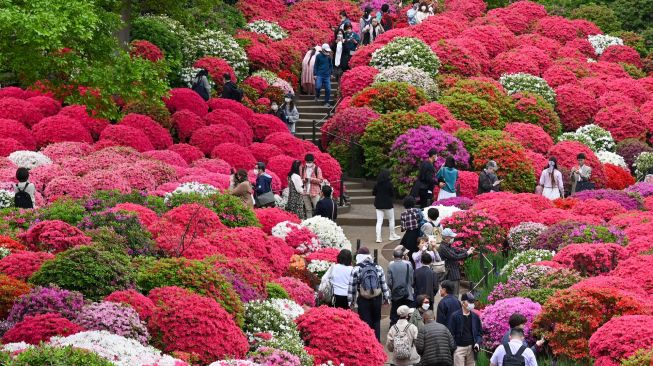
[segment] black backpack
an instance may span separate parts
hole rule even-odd
[[[503,366],[525,366],[526,363],[523,354],[527,347],[522,344],[517,353],[513,355],[510,347],[508,343],[503,344],[505,350],[505,354],[503,360]]]
[[[15,207],[19,208],[28,209],[33,208],[33,203],[30,195],[26,191],[26,190],[30,183],[27,183],[23,189],[21,190],[18,185],[16,185],[18,192],[15,193],[14,198],[14,203]]]
[[[196,92],[199,95],[207,102],[210,98],[209,90],[206,89],[202,82],[201,78],[196,78],[192,85],[192,90]]]

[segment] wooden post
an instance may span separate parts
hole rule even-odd
[[[353,254],[355,255],[357,253],[361,246],[361,240],[359,239],[357,239],[356,244],[356,253]]]
[[[374,249],[374,263],[377,264],[378,264],[378,249]]]
[[[316,122],[314,119],[312,122],[312,140],[313,144],[316,144],[316,128],[317,130]]]

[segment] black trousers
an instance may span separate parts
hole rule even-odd
[[[334,295],[334,302],[333,306],[336,308],[349,309],[348,302],[348,297],[346,296]]]
[[[395,324],[396,324],[399,319],[398,315],[397,314],[397,310],[400,306],[405,305],[411,307],[413,307],[413,301],[408,299],[409,298],[403,298],[405,299],[396,300],[392,300],[390,314],[390,327],[391,327]]]
[[[358,295],[357,301],[359,317],[374,331],[377,339],[380,343],[380,326],[381,316],[382,300],[383,296],[380,295],[372,299],[366,299]]]
[[[429,193],[427,189],[420,189],[419,192],[419,204],[422,209],[426,207],[430,206],[433,197],[433,193]]]

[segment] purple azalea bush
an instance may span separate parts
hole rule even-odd
[[[613,226],[605,226],[585,224],[572,221],[564,221],[559,223],[552,225],[539,235],[536,242],[535,248],[557,251],[570,244],[579,243],[594,243],[598,242],[607,243],[615,243],[620,245],[624,245],[628,242],[625,233],[621,230]]]
[[[641,209],[643,205],[641,198],[642,195],[638,195],[639,192],[635,191],[622,191],[610,189],[600,189],[596,190],[587,190],[575,193],[573,197],[582,200],[592,199],[605,200],[609,200],[618,203],[627,210],[632,210]],[[653,194],[653,184],[651,184],[651,194]]]
[[[257,300],[261,299],[261,295],[251,286],[241,279],[239,276],[228,270],[222,270],[221,273],[232,285],[234,289],[239,296],[243,303],[249,302],[253,300]]]
[[[653,195],[653,183],[639,182],[625,189],[625,192],[632,193],[636,193],[638,194],[642,197],[647,197]]]
[[[32,291],[16,300],[8,316],[7,321],[11,323],[16,323],[22,321],[25,316],[29,316],[41,314],[56,313],[70,320],[74,320],[83,307],[85,303],[82,293],[61,289],[54,287],[35,287]]]
[[[514,313],[519,313],[525,316],[527,320],[524,331],[530,346],[534,344],[535,339],[531,332],[533,321],[542,310],[541,305],[529,299],[518,297],[513,297],[497,301],[497,302],[484,308],[481,317],[483,327],[485,343],[491,349],[496,348],[501,342],[502,337],[510,328],[508,322],[510,316]]]
[[[459,208],[463,210],[468,210],[473,206],[474,202],[472,199],[465,197],[455,197],[437,201],[432,204],[435,206],[439,205],[446,206],[454,206]]]
[[[424,160],[428,158],[428,150],[435,149],[439,152],[435,164],[436,171],[443,166],[447,157],[452,156],[454,159],[458,168],[468,168],[470,157],[462,141],[448,133],[429,126],[422,126],[415,129],[410,129],[405,133],[397,137],[391,149],[390,155],[392,164],[391,169],[394,184],[401,194],[407,194],[412,186],[416,178],[420,163]]]
[[[365,10],[366,7],[371,7],[375,12],[381,10],[381,8],[384,4],[388,4],[390,13],[396,13],[398,8],[401,6],[401,3],[396,1],[380,0],[365,0],[360,3],[361,10]],[[374,12],[371,16],[375,16]]]
[[[124,337],[134,339],[142,344],[147,345],[149,338],[149,334],[146,327],[141,321],[135,310],[129,305],[110,302],[99,302],[84,306],[74,322],[88,330],[105,330]]]
[[[264,346],[257,349],[257,350],[251,353],[249,360],[258,364],[265,366],[301,366],[301,362],[300,358],[286,351]]]
[[[511,278],[505,283],[498,283],[487,297],[488,302],[493,303],[507,298],[511,298],[517,296],[517,294],[524,290],[530,289],[531,285],[526,281],[521,279]]]

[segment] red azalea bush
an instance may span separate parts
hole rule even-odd
[[[0,156],[6,157],[7,156],[16,151],[26,150],[26,148],[16,140],[9,138],[0,138]]]
[[[279,223],[286,221],[289,221],[298,225],[300,222],[299,218],[294,214],[278,208],[262,208],[260,209],[255,209],[254,211],[258,220],[262,226],[262,229],[266,234],[271,235],[271,231],[273,227]]]
[[[626,211],[623,206],[616,202],[608,200],[588,199],[579,202],[572,210],[572,212],[578,215],[593,215],[601,217],[606,221],[608,221],[613,217]]]
[[[554,89],[565,85],[571,85],[577,83],[577,78],[574,72],[565,67],[557,64],[550,67],[542,74],[542,78]]]
[[[159,150],[167,148],[173,144],[172,138],[169,132],[150,117],[140,114],[130,113],[121,120],[119,124],[120,125],[132,127],[142,131],[149,140],[155,149]]]
[[[129,193],[131,190],[130,182],[117,172],[112,170],[94,170],[84,176],[84,180],[95,190],[116,190],[122,193]]]
[[[125,304],[130,306],[138,313],[139,317],[142,321],[148,321],[154,311],[154,303],[149,298],[134,290],[128,290],[116,291],[105,297],[104,301]]]
[[[650,294],[653,292],[653,277],[651,272],[653,271],[653,255],[640,255],[638,256],[634,256],[620,262],[615,270],[610,273],[610,275],[622,278],[637,284],[641,288]]]
[[[330,184],[333,189],[333,197],[340,197],[340,181],[342,178],[342,170],[339,163],[330,155],[326,153],[314,152],[313,154],[315,158],[315,164],[321,169],[324,179]]]
[[[190,89],[186,88],[176,88],[170,90],[170,94],[168,98],[164,98],[164,102],[170,113],[186,109],[202,117],[208,113],[208,105],[197,93]]]
[[[589,71],[597,77],[601,79],[606,81],[611,79],[620,78],[625,78],[629,77],[629,75],[620,64],[615,63],[611,62],[601,61],[596,62],[587,64]]]
[[[526,150],[525,153],[527,157],[531,162],[535,169],[535,173],[540,172],[548,167],[548,159],[542,154],[537,153],[531,150]],[[540,179],[539,178],[536,173],[536,179]]]
[[[39,122],[44,117],[40,110],[25,100],[8,97],[0,99],[0,118],[15,120],[29,128]]]
[[[209,155],[214,148],[219,145],[225,143],[233,143],[244,147],[249,145],[249,143],[240,131],[233,127],[225,125],[212,125],[199,128],[193,134],[190,141],[190,144],[199,148],[204,154]]]
[[[20,280],[26,281],[32,274],[39,270],[44,261],[54,259],[54,255],[49,253],[41,252],[19,251],[7,256],[0,260],[0,272]]]
[[[90,133],[78,122],[71,118],[63,116],[51,116],[43,119],[31,128],[38,147],[44,147],[49,144],[58,142],[73,141],[78,142],[93,143],[93,139]]]
[[[338,144],[346,144],[348,147],[348,141],[353,140],[358,141],[363,134],[368,123],[378,118],[380,114],[367,107],[358,108],[356,107],[349,107],[338,112],[321,127],[322,133],[322,147],[327,148],[331,143]]]
[[[267,265],[258,259],[250,258],[229,258],[219,255],[215,257],[214,267],[221,271],[226,269],[232,272],[244,280],[248,284],[255,289],[258,294],[264,298],[267,297],[267,290],[266,283],[276,276]]]
[[[233,143],[223,143],[216,146],[211,152],[211,158],[219,158],[225,161],[235,168],[249,170],[258,162],[248,149],[240,145]]]
[[[6,343],[26,342],[27,344],[37,345],[42,342],[48,342],[52,336],[66,336],[84,331],[85,329],[79,326],[58,314],[50,313],[32,316],[27,316],[21,321],[15,325],[4,334],[2,341]]]
[[[550,135],[545,132],[541,127],[533,124],[516,122],[514,123],[509,123],[503,130],[508,133],[527,149],[529,149],[539,153],[544,154],[553,146],[553,140]]]
[[[156,213],[152,210],[144,206],[137,204],[127,202],[118,204],[111,209],[113,211],[123,211],[135,213],[143,226],[148,227],[158,221],[158,217]]]
[[[116,143],[117,145],[128,146],[133,148],[140,152],[148,151],[154,149],[154,147],[144,132],[136,128],[123,125],[110,125],[104,129],[100,135],[100,141],[108,140]]]
[[[466,129],[468,130],[472,128],[469,125],[463,121],[454,119],[451,119],[441,124],[441,129],[446,132],[451,134],[455,134],[458,130],[462,129]]]
[[[460,192],[459,196],[462,197],[473,198],[476,196],[478,189],[478,177],[477,173],[466,171],[459,171],[459,175],[458,179],[460,186]]]
[[[208,72],[211,79],[216,85],[217,87],[221,88],[224,83],[223,75],[228,73],[231,77],[231,80],[237,81],[236,75],[232,67],[223,59],[216,57],[207,56],[199,59],[193,64],[193,67],[205,69]]]
[[[600,327],[591,337],[589,341],[590,355],[596,359],[596,365],[621,365],[620,361],[632,355],[640,349],[648,349],[653,342],[653,316],[647,315],[627,315],[613,318]],[[631,332],[632,324],[635,324],[642,329],[637,332]]]
[[[521,145],[511,140],[501,140],[497,141],[489,140],[480,142],[478,151],[472,155],[475,170],[479,171],[483,169],[489,160],[495,160],[500,168],[499,175],[505,180],[501,188],[508,191],[525,192],[532,192],[535,187],[535,176],[534,167],[528,159]]]
[[[577,31],[572,21],[559,16],[547,16],[539,19],[535,27],[536,32],[542,35],[556,40],[562,43],[572,40],[577,37]]]
[[[635,104],[632,98],[620,92],[612,91],[606,93],[599,97],[598,102],[600,108],[604,108],[609,106],[621,104],[625,104],[634,106]]]
[[[454,74],[464,76],[480,76],[483,70],[482,61],[477,58],[471,50],[459,44],[454,40],[448,40],[442,39],[431,44],[431,48],[438,56],[442,64],[439,70],[442,73]]]
[[[262,94],[269,86],[268,82],[263,78],[259,76],[251,76],[247,78],[246,78],[243,83],[255,89],[256,90],[258,94]]]
[[[381,82],[372,85],[355,94],[352,98],[350,105],[354,107],[369,107],[379,113],[387,113],[395,111],[415,111],[427,102],[426,96],[422,90],[410,85],[406,83],[388,82]]]
[[[154,312],[148,323],[148,328],[156,346],[167,352],[186,352],[196,355],[202,363],[207,364],[217,359],[230,358],[243,358],[249,349],[247,339],[232,318],[215,300],[192,293],[187,290],[177,287],[164,287],[152,290],[149,295],[155,306]]]
[[[584,276],[594,276],[609,272],[616,267],[620,259],[625,259],[626,255],[626,251],[622,246],[612,243],[582,243],[580,244],[571,244],[563,248],[554,256],[552,260],[565,266],[577,270]]]
[[[8,119],[0,119],[0,138],[11,139],[15,140],[26,148],[30,150],[36,150],[36,142],[33,136],[31,131],[22,124],[17,121]]]
[[[179,238],[184,234],[190,239],[198,236],[201,237],[217,231],[226,228],[222,223],[216,213],[209,209],[201,205],[192,203],[194,204],[183,204],[165,213],[155,227],[151,228],[155,234],[160,232],[167,233],[171,230],[177,233]]]
[[[61,102],[49,97],[45,96],[37,96],[26,99],[27,103],[28,102],[38,109],[45,117],[56,115],[61,109]]]
[[[250,143],[252,142],[254,134],[249,124],[237,113],[226,110],[217,110],[209,113],[204,117],[207,125],[227,125],[233,127],[244,135],[245,139]]]
[[[453,246],[464,248],[466,249],[470,247],[481,248],[493,252],[497,252],[502,250],[504,241],[506,240],[506,230],[501,227],[501,222],[495,217],[481,211],[458,211],[451,216],[442,220],[442,225],[453,230],[457,235],[458,240],[454,242]]]
[[[516,43],[516,36],[506,28],[499,26],[481,25],[468,28],[462,32],[461,37],[467,37],[475,40],[481,43],[487,51],[489,56],[493,58],[499,54],[511,48]]]
[[[257,114],[250,119],[254,133],[254,137],[255,141],[260,142],[268,142],[267,137],[273,134],[278,133],[283,133],[287,134],[292,137],[289,132],[288,126],[284,123],[277,117],[272,115],[266,114]]]
[[[486,3],[480,0],[469,1],[459,0],[445,0],[445,8],[450,12],[458,12],[464,15],[469,18],[477,18],[482,16],[485,12],[487,7]]]
[[[352,96],[371,85],[374,81],[375,76],[380,72],[376,68],[368,66],[358,66],[352,68],[341,75],[340,90],[343,97]]]
[[[584,153],[586,157],[586,164],[592,168],[592,172],[591,181],[595,183],[597,188],[605,187],[606,183],[605,173],[602,165],[592,150],[585,145],[575,141],[562,141],[553,146],[548,153],[549,156],[554,156],[558,159],[557,164],[559,169],[562,173],[566,188],[571,186],[570,177],[572,167],[577,166],[576,156],[580,153]]]
[[[426,113],[430,115],[442,124],[447,121],[455,119],[451,112],[447,108],[447,107],[437,102],[431,102],[419,107],[417,111],[419,113]]]
[[[9,249],[11,253],[15,253],[19,251],[23,251],[27,248],[22,244],[18,242],[7,236],[0,235],[0,247],[2,248]]]
[[[157,46],[150,42],[145,40],[135,40],[130,43],[130,55],[133,57],[139,57],[148,60],[152,62],[156,62],[160,61],[164,59],[164,54]]]
[[[499,220],[500,226],[507,230],[518,225],[522,222],[539,222],[539,213],[531,207],[515,200],[492,199],[478,202],[474,205],[473,210],[485,212]],[[479,196],[483,197],[484,195]]]
[[[626,104],[619,104],[606,107],[599,111],[594,118],[595,123],[599,126],[604,128],[610,132],[617,143],[627,138],[631,138],[644,139],[647,131],[647,127],[643,121],[642,116],[634,106]]]
[[[523,72],[538,76],[540,76],[549,65],[550,61],[546,62],[548,58],[547,54],[543,51],[531,46],[512,49],[501,53],[494,58],[491,62],[492,73],[495,77],[499,77],[504,74],[509,74]],[[544,59],[545,63],[543,66],[537,62]]]
[[[240,115],[244,119],[249,122],[252,118],[254,116],[254,112],[240,103],[236,101],[229,99],[217,98],[213,98],[208,101],[208,106],[212,111],[220,109],[228,110],[236,113]]]
[[[282,155],[284,153],[276,146],[271,144],[265,143],[254,143],[249,146],[249,150],[258,162],[262,162],[266,164],[268,163],[269,159],[273,157],[278,155]]]
[[[0,317],[6,318],[13,305],[15,300],[24,295],[30,292],[30,286],[24,282],[3,274],[0,274]]]
[[[151,150],[153,151],[148,151],[143,154],[145,156],[161,162],[175,167],[184,168],[188,167],[188,164],[181,155],[173,151],[167,150]]]
[[[620,78],[618,79],[611,80],[606,83],[607,90],[614,92],[620,93],[630,99],[638,106],[642,105],[648,101],[651,97],[651,92],[649,91],[637,80],[629,78]]]
[[[196,161],[191,165],[196,168],[202,168],[213,173],[216,173],[230,175],[231,173],[231,164],[223,160],[219,159],[211,159],[203,158]]]
[[[204,155],[201,150],[194,146],[187,144],[181,143],[179,144],[175,144],[169,147],[168,150],[178,153],[187,163],[191,163],[204,157]]]
[[[353,312],[346,310],[322,306],[308,311],[296,319],[298,329],[305,344],[305,348],[315,359],[316,364],[325,363],[332,360],[336,365],[341,363],[351,366],[383,365],[387,358],[382,346],[376,339],[373,331]],[[350,339],[357,339],[356,343],[349,342]]]
[[[556,109],[559,115],[565,131],[573,131],[582,126],[590,123],[592,119],[599,109],[598,103],[592,94],[580,86],[569,84],[555,88],[557,102]]]
[[[103,119],[95,118],[88,113],[86,106],[80,105],[71,105],[65,107],[60,110],[59,115],[67,116],[77,120],[90,132],[94,139],[98,139],[102,131],[109,125],[109,121]]]
[[[45,198],[49,203],[59,198],[64,196],[75,199],[89,196],[94,192],[94,188],[84,179],[80,177],[70,176],[60,176],[49,181],[46,186],[44,193]],[[153,187],[155,183],[153,180],[152,185]],[[132,184],[131,180],[129,184]]]
[[[73,247],[90,244],[91,239],[83,234],[83,232],[77,228],[59,220],[46,220],[35,224],[26,232],[20,235],[21,240],[25,242],[26,246],[31,250],[52,252],[57,253]]]
[[[279,155],[270,159],[266,168],[266,169],[275,173],[278,175],[281,181],[281,188],[284,189],[288,186],[287,177],[290,170],[292,164],[295,158],[285,155]]]
[[[26,98],[26,94],[28,93],[24,90],[18,87],[8,86],[10,87],[6,87],[0,88],[0,99],[5,98],[27,99]]]
[[[601,55],[599,59],[601,61],[619,63],[627,63],[635,66],[642,69],[643,65],[639,53],[631,47],[623,45],[612,45],[605,49],[605,50]]]
[[[299,304],[303,306],[308,306],[312,307],[315,306],[315,293],[313,289],[302,281],[298,279],[291,277],[280,277],[273,281],[282,286],[286,291],[292,300]]]
[[[305,256],[307,263],[318,260],[327,261],[333,263],[337,263],[337,257],[340,251],[339,249],[335,248],[322,248]]]

